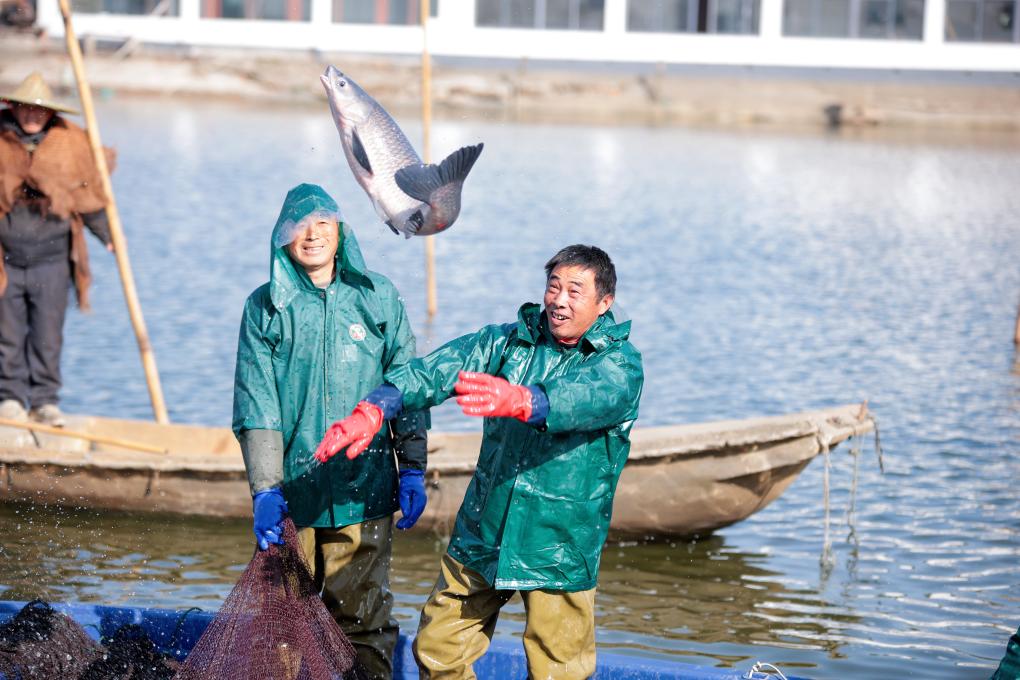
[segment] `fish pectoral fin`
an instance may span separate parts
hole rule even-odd
[[[371,175],[373,172],[366,151],[358,135],[356,129],[352,133],[352,152],[360,166]]]
[[[401,233],[392,223],[391,221],[387,220],[385,223],[394,234],[399,236]]]
[[[395,182],[402,191],[409,196],[426,203],[430,203],[432,194],[444,185],[464,180],[480,154],[484,145],[480,144],[464,147],[451,154],[438,165],[430,164],[409,165],[397,171],[394,176]]]
[[[394,176],[395,183],[407,195],[420,201],[427,203],[433,191],[442,186],[442,182],[438,166],[432,165],[419,164],[407,166],[398,170]]]

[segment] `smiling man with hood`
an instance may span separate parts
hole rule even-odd
[[[302,184],[289,191],[272,234],[270,281],[256,289],[246,301],[240,331],[235,378],[233,429],[241,444],[253,497],[254,530],[260,550],[282,541],[282,520],[288,512],[298,529],[301,545],[326,605],[357,650],[360,661],[374,677],[390,678],[398,628],[391,615],[393,601],[388,578],[391,555],[392,516],[399,506],[403,516],[396,524],[401,529],[411,528],[425,509],[426,411],[407,411],[383,424],[359,461],[319,465],[312,455],[329,424],[351,411],[363,394],[382,381],[384,372],[398,368],[415,357],[415,340],[400,296],[388,278],[367,269],[351,228],[343,223],[336,202],[319,186]]]

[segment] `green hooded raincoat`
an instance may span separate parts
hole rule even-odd
[[[391,441],[424,429],[427,414],[407,410],[377,435],[370,448],[353,462],[341,455],[322,465],[312,456],[327,427],[350,413],[360,398],[382,381],[385,370],[396,368],[415,357],[415,340],[399,294],[388,278],[367,269],[351,228],[339,222],[341,232],[337,258],[337,275],[326,289],[316,288],[302,268],[295,265],[283,247],[271,247],[271,280],[254,291],[246,301],[240,330],[235,379],[233,430],[239,437],[244,430],[279,430],[284,444],[283,491],[292,517],[298,526],[339,527],[392,515],[398,507],[396,471]],[[339,213],[338,205],[318,186],[303,184],[290,191],[273,232],[274,245],[280,233],[313,212]],[[419,447],[398,447],[401,467],[425,468],[424,440]]]
[[[451,556],[482,575],[497,589],[581,591],[596,586],[602,546],[608,531],[616,485],[630,449],[629,432],[637,416],[643,376],[640,354],[628,340],[630,322],[616,324],[611,311],[598,318],[574,349],[561,346],[548,331],[544,315],[535,303],[522,306],[517,323],[487,326],[476,333],[457,338],[432,353],[386,373],[386,381],[402,391],[405,409],[422,409],[437,405],[452,395],[460,369],[498,375],[517,385],[539,385],[549,398],[550,410],[543,428],[535,428],[512,418],[485,418],[479,461],[459,511],[449,549]]]

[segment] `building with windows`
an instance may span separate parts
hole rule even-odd
[[[163,44],[359,52],[369,54],[418,54],[427,38],[431,54],[454,57],[641,63],[1020,72],[1020,23],[1017,16],[1019,0],[432,0],[427,34],[420,29],[419,0],[78,0],[75,4],[77,31],[83,35]],[[54,2],[40,3],[39,23],[56,36],[64,30]]]

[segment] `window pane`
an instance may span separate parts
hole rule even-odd
[[[476,0],[476,25],[494,27],[520,27],[533,28],[535,24],[535,5],[534,0]]]
[[[546,5],[545,28],[556,29],[562,29],[573,28],[570,24],[570,10],[571,0],[546,0]]]
[[[415,24],[420,23],[420,18],[417,14],[417,0],[389,0],[388,5],[388,15],[386,18],[387,23],[400,25]]]
[[[849,37],[849,0],[818,0],[819,17],[815,35],[829,37]]]
[[[678,32],[690,30],[687,26],[687,0],[629,0],[628,9],[627,30],[632,31],[657,32]]]
[[[257,10],[259,18],[266,19],[281,20],[285,18],[285,9],[283,0],[259,0]]]
[[[859,37],[872,38],[888,38],[892,20],[893,2],[889,0],[864,0],[861,5],[860,30]]]
[[[582,30],[596,30],[600,31],[604,29],[604,0],[578,0],[579,4],[579,28]]]
[[[716,0],[716,14],[714,24],[714,30],[719,33],[746,34],[757,32],[757,2],[753,0]]]
[[[967,0],[950,0],[947,3],[945,33],[946,39],[952,41],[972,41],[978,39],[978,28],[977,24],[978,8],[977,3]]]
[[[481,26],[499,26],[499,0],[476,0],[476,25]]]
[[[895,25],[895,38],[921,40],[923,34],[924,0],[899,0],[896,6]]]
[[[784,24],[783,31],[784,35],[799,36],[807,36],[812,35],[812,20],[814,3],[810,0],[787,0],[784,4]]]
[[[982,32],[981,39],[986,42],[1013,42],[1013,25],[1015,20],[1014,9],[1014,1],[993,0],[984,3],[983,12]]]
[[[244,18],[244,4],[243,0],[222,0],[221,5],[221,12],[220,16],[224,18]]]
[[[173,16],[178,16],[178,0],[169,0],[161,5],[160,0],[91,0],[86,2],[74,2],[74,11],[85,13],[104,12],[115,14]]]
[[[533,28],[535,25],[535,4],[533,0],[504,0],[504,5],[501,20],[501,25],[511,27],[518,27]]]
[[[334,21],[346,23],[375,23],[375,4],[374,0],[337,0],[334,4]]]
[[[789,35],[820,37],[849,37],[849,8],[850,0],[786,0],[784,7],[784,34]]]
[[[201,15],[206,18],[222,18],[255,19],[295,21],[308,21],[310,17],[310,0],[202,0]],[[114,0],[118,2],[147,2],[151,0]],[[180,0],[172,0],[176,3]]]
[[[534,28],[597,30],[603,30],[604,0],[544,0],[544,12],[537,16],[536,0],[476,0],[476,26]]]
[[[660,0],[632,0],[628,1],[627,31],[652,31],[667,30],[662,26],[663,22],[662,16],[662,7],[664,3]]]

